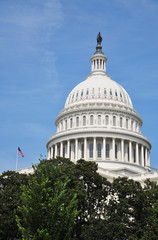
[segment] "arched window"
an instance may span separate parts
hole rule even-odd
[[[109,116],[107,114],[105,117],[105,124],[108,125],[109,123]]]
[[[93,158],[93,143],[90,143],[89,146],[89,158]]]
[[[86,116],[83,116],[83,126],[86,126]]]
[[[73,126],[73,119],[71,117],[70,122],[70,128],[74,127]]]
[[[79,117],[76,117],[76,127],[80,126],[79,125]]]
[[[93,122],[93,115],[91,115],[90,118],[90,125],[91,125],[95,124]]]
[[[63,131],[63,122],[61,120],[61,131]]]
[[[137,125],[138,125],[136,121],[136,127],[135,128],[137,133]]]
[[[120,118],[120,127],[124,126],[123,125],[123,121],[121,116]]]
[[[97,69],[99,69],[99,60],[97,58]]]
[[[128,129],[128,119],[126,119],[126,129]]]
[[[98,115],[98,125],[101,125],[101,115]]]
[[[67,128],[67,120],[65,120],[65,131]]]
[[[84,158],[84,144],[82,144],[81,147],[81,158]]]
[[[101,143],[98,143],[97,146],[97,157],[100,158],[101,158]]]
[[[133,132],[133,120],[131,120],[131,129]]]
[[[118,148],[116,143],[115,145],[115,159],[117,159],[118,155],[117,157],[118,153]]]
[[[109,143],[106,143],[106,158],[109,158],[110,156],[110,150]]]
[[[113,126],[116,126],[116,116],[113,116]]]

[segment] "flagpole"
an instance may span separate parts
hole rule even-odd
[[[16,171],[18,167],[18,144],[17,146],[17,150],[16,163]]]

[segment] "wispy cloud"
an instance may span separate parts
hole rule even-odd
[[[62,22],[62,16],[61,5],[58,0],[49,0],[43,1],[45,0],[34,1],[36,0],[22,1],[18,0],[11,4],[8,3],[12,1],[7,1],[4,3],[1,2],[0,14],[1,15],[0,20],[0,25],[2,30],[1,33],[1,41],[3,38],[11,41],[16,40],[14,41],[19,41],[24,43],[33,44],[48,41],[50,41],[52,35],[55,29],[61,26]],[[8,36],[12,37],[9,40]]]

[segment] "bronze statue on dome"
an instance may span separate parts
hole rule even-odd
[[[100,31],[97,36],[97,44],[101,44],[102,40],[103,40],[101,36]]]

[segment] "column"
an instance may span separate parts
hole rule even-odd
[[[136,143],[136,164],[139,164],[139,152],[138,143]]]
[[[50,148],[47,150],[48,154],[48,161],[50,158]]]
[[[61,142],[60,145],[60,157],[63,157],[63,142]]]
[[[87,138],[84,138],[84,159],[87,160]]]
[[[54,151],[53,146],[52,144],[51,151],[51,158],[53,158],[53,154],[54,152],[53,149]]]
[[[129,141],[129,162],[132,163],[133,162],[132,159],[132,143],[133,142]]]
[[[73,155],[74,151],[73,153],[74,149],[74,145],[72,141],[70,144],[70,152],[71,150],[70,155],[70,159],[71,161],[74,160],[74,158],[73,160],[74,154]]]
[[[68,140],[67,143],[67,158],[70,158],[70,140]]]
[[[55,145],[55,159],[57,156],[57,142]]]
[[[144,146],[142,144],[141,149],[141,165],[144,166]]]
[[[106,160],[106,138],[104,136],[103,141],[103,158],[101,159]]]
[[[148,159],[147,152],[147,148],[145,148],[145,166],[148,166]]]
[[[148,166],[150,166],[150,150],[148,150]]]
[[[96,137],[94,137],[93,140],[93,160],[96,160]]]
[[[115,140],[116,139],[112,138],[112,160],[115,160]]]
[[[76,139],[75,142],[75,159],[77,162],[78,158],[78,139]]]
[[[125,161],[124,156],[124,141],[125,140],[121,139],[121,161]]]

